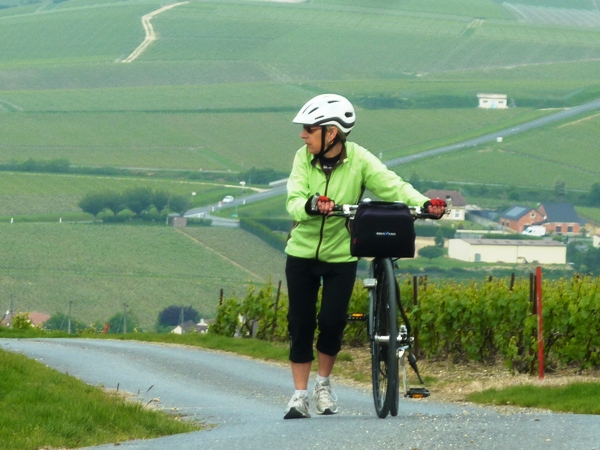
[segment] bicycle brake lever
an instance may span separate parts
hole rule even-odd
[[[315,193],[311,199],[310,207],[312,212],[318,212],[317,205],[318,202],[321,196],[318,192],[316,193]]]

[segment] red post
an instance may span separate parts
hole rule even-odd
[[[538,328],[538,374],[540,380],[544,379],[545,374],[544,369],[544,351],[543,328],[542,299],[542,272],[541,267],[538,266],[536,269],[536,298],[537,306]]]

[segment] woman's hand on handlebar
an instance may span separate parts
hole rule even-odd
[[[423,207],[427,213],[437,217],[440,220],[446,211],[446,203],[444,200],[435,198],[437,199],[431,199],[425,202]]]
[[[335,203],[334,201],[326,196],[320,195],[319,193],[315,193],[308,201],[307,206],[307,212],[312,215],[331,215],[334,209]]]
[[[320,196],[317,202],[317,208],[321,215],[328,215],[332,214],[335,204],[335,202],[331,199],[325,196]]]

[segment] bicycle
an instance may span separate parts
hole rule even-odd
[[[375,410],[379,418],[386,418],[388,414],[397,417],[399,404],[399,365],[403,380],[404,397],[420,398],[429,396],[429,391],[425,388],[408,388],[406,369],[406,360],[417,375],[421,384],[424,384],[417,367],[417,360],[412,350],[413,339],[411,326],[401,301],[400,291],[394,272],[395,263],[399,257],[377,256],[372,259],[369,266],[369,277],[362,281],[369,294],[369,314],[355,313],[347,315],[349,321],[366,321],[368,325],[368,334],[370,346],[372,367],[372,382]],[[410,212],[413,222],[418,219],[437,219],[438,217],[422,211],[421,207],[410,207],[398,202],[375,202],[382,205],[401,205]],[[352,205],[344,204],[334,206],[333,214],[353,221],[360,204]],[[449,198],[446,198],[446,214],[450,212],[451,203]],[[370,203],[369,198],[360,203]]]

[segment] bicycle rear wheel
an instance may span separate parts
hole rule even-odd
[[[377,281],[375,289],[371,291],[370,311],[371,325],[370,335],[371,345],[373,394],[376,412],[379,418],[386,418],[394,403],[397,402],[398,388],[397,331],[396,284],[391,259],[378,259],[373,262],[373,276]]]

